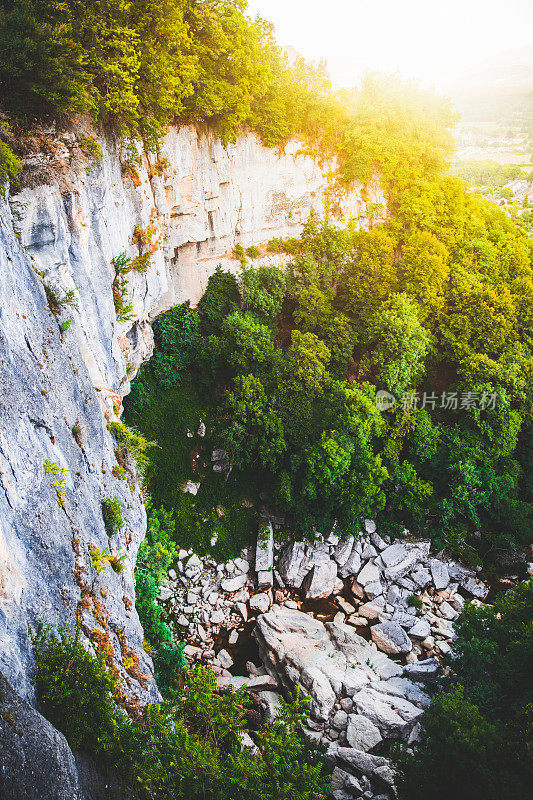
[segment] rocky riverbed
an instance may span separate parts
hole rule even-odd
[[[411,745],[418,739],[420,718],[430,699],[425,687],[442,671],[441,660],[453,647],[453,622],[460,614],[466,598],[478,603],[486,597],[489,588],[477,578],[474,571],[443,557],[431,555],[429,541],[381,537],[372,520],[366,520],[360,536],[341,539],[333,532],[309,542],[292,542],[282,546],[274,542],[274,528],[281,520],[266,514],[260,525],[256,546],[242,552],[241,556],[222,565],[183,549],[160,595],[180,639],[186,642],[185,654],[190,663],[209,664],[219,675],[219,688],[247,686],[257,703],[270,718],[276,716],[280,695],[299,689],[310,698],[309,736],[326,743],[334,765],[332,797],[336,800],[353,797],[392,797],[394,777],[386,756],[391,742],[401,740]]]

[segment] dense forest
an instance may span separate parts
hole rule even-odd
[[[239,748],[249,709],[244,691],[220,695],[209,670],[184,671],[183,655],[157,601],[159,589],[182,544],[226,558],[245,544],[260,504],[286,513],[286,536],[314,537],[317,532],[357,533],[366,516],[392,536],[422,535],[471,563],[496,572],[504,565],[524,573],[522,550],[529,543],[533,518],[533,292],[532,243],[527,234],[497,207],[471,192],[460,178],[448,174],[453,151],[454,114],[448,102],[396,78],[369,75],[353,93],[333,93],[325,68],[300,61],[291,66],[276,45],[270,24],[246,17],[244,0],[8,0],[0,1],[0,178],[17,182],[25,136],[38,119],[67,124],[78,114],[88,114],[101,129],[156,152],[169,123],[209,125],[227,145],[246,129],[256,132],[266,146],[282,146],[295,135],[316,159],[336,159],[336,188],[380,175],[388,199],[385,224],[336,225],[333,204],[326,219],[309,219],[300,239],[271,241],[269,251],[288,255],[288,268],[250,262],[258,251],[235,248],[242,267],[238,275],[217,269],[196,310],[187,304],[171,309],[154,322],[155,350],[125,402],[125,423],[110,423],[118,447],[136,456],[148,495],[148,534],[138,553],[137,608],[165,702],[147,708],[133,722],[122,713],[120,687],[101,657],[86,653],[77,635],[43,629],[35,639],[39,696],[45,712],[73,746],[94,752],[148,798],[243,798],[318,800],[326,795],[329,778],[322,752],[300,733],[306,705],[300,697],[284,705],[280,718],[263,726],[255,758]],[[528,783],[526,742],[531,732],[531,693],[526,675],[531,656],[531,585],[525,585],[490,609],[469,607],[458,625],[459,638],[450,678],[426,715],[420,752],[397,754],[401,797],[460,797],[468,779],[471,798],[519,797]],[[224,447],[231,470],[227,480],[210,472],[195,498],[181,491],[180,481],[189,477],[190,449],[185,432],[200,416],[207,423],[206,447]],[[120,504],[113,501],[103,511],[110,530],[120,521]],[[117,254],[113,265],[124,280],[129,266],[127,254]]]

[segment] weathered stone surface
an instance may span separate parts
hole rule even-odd
[[[333,554],[334,559],[340,567],[344,566],[348,560],[352,552],[354,543],[354,537],[351,536],[346,539],[341,539],[337,545]]]
[[[450,580],[447,565],[443,562],[433,558],[430,562],[430,569],[434,585],[437,590],[445,589],[448,585]]]
[[[346,734],[348,743],[350,747],[367,752],[366,751],[370,750],[382,741],[382,737],[380,731],[368,717],[358,714],[350,714],[348,721],[348,725]]]
[[[373,562],[369,561],[362,569],[357,576],[357,582],[366,589],[367,584],[375,583],[379,581],[380,574],[378,569]]]
[[[430,635],[430,626],[428,620],[420,619],[411,627],[409,631],[409,635],[416,638],[423,639]]]
[[[461,581],[461,586],[470,594],[477,599],[481,600],[485,599],[488,593],[488,588],[485,584],[480,581],[476,581],[473,577],[467,577]]]
[[[265,613],[269,609],[271,602],[268,594],[264,593],[260,593],[250,598],[249,605],[251,610],[256,611],[261,613]]]
[[[329,597],[334,590],[337,579],[337,564],[326,556],[318,563],[314,566],[303,582],[302,587],[305,593],[307,599],[316,599]]]
[[[412,643],[402,627],[396,623],[386,621],[373,626],[371,630],[372,638],[381,651],[393,655],[410,652],[412,648]]]
[[[0,797],[4,800],[82,800],[75,760],[64,736],[26,702],[18,697],[6,680],[0,674]]]
[[[255,566],[256,572],[263,572],[272,570],[273,566],[273,558],[274,548],[272,523],[268,520],[261,520],[259,528],[256,547]]]
[[[389,546],[381,552],[381,558],[385,567],[390,568],[394,567],[406,557],[407,553],[405,546],[401,543],[396,543]]]
[[[436,658],[433,658],[404,666],[403,675],[411,680],[422,682],[430,682],[436,679],[442,669],[439,662]]]
[[[221,587],[223,591],[230,593],[235,592],[244,587],[248,579],[246,574],[239,574],[234,577],[225,579],[221,581]]]
[[[278,564],[278,570],[282,578],[286,585],[295,588],[300,588],[306,573],[302,568],[306,554],[306,545],[302,542],[292,542],[282,550]]]

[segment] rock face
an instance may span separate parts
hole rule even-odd
[[[0,675],[0,797],[4,800],[83,800],[79,784],[75,760],[64,736],[26,702],[20,699],[4,678]]]
[[[78,614],[85,636],[92,637],[97,628],[111,646],[127,692],[142,701],[159,697],[151,677],[153,664],[142,648],[142,632],[134,606],[133,569],[139,544],[145,534],[145,514],[138,492],[111,474],[116,463],[113,441],[75,338],[61,332],[47,302],[41,279],[14,235],[8,204],[0,200],[0,385],[0,669],[24,698],[33,698],[31,679],[34,668],[27,628],[41,619],[45,622],[61,622],[72,628]],[[116,496],[124,505],[125,528],[110,541],[102,518],[102,500]],[[123,573],[117,575],[109,565],[102,574],[96,574],[91,562],[89,546],[125,553]],[[121,667],[123,653],[132,650],[136,666],[128,672]],[[63,477],[46,472],[46,462],[65,470]],[[81,590],[89,589],[87,599],[81,604]],[[63,479],[64,487],[53,485]]]
[[[87,639],[98,637],[111,647],[127,693],[133,702],[158,699],[150,659],[142,649],[142,633],[134,607],[133,571],[138,546],[145,533],[145,514],[138,493],[114,475],[114,442],[105,422],[115,419],[133,374],[152,351],[151,319],[160,311],[187,299],[197,302],[218,262],[235,270],[240,263],[230,256],[235,243],[261,246],[274,236],[298,235],[311,210],[322,211],[327,180],[314,160],[299,154],[293,142],[280,154],[262,147],[256,137],[248,134],[225,150],[211,134],[198,134],[194,128],[171,129],[165,139],[157,169],[153,158],[142,155],[140,166],[132,168],[116,139],[101,139],[102,161],[90,161],[79,148],[83,137],[96,135],[82,119],[77,127],[55,137],[52,147],[27,157],[19,193],[0,197],[0,393],[0,667],[18,692],[31,700],[33,665],[27,630],[39,620],[73,625],[78,613]],[[128,272],[126,303],[132,303],[131,320],[117,322],[113,299],[114,259],[123,252],[134,258],[140,253],[132,238],[136,228],[150,232],[150,265],[146,273]],[[103,524],[101,502],[116,496],[124,505],[125,528],[110,543]],[[124,569],[119,576],[109,566],[102,575],[94,574],[88,547],[125,553]],[[379,187],[371,187],[366,201],[358,191],[339,199],[346,215],[364,214],[366,203],[381,199]],[[44,285],[61,300],[70,295],[74,304],[63,304],[56,319],[50,311]],[[66,470],[62,500],[53,485],[58,477],[46,472],[45,463]],[[136,662],[128,672],[121,667],[125,653]],[[87,586],[91,599],[80,606],[81,591]]]
[[[384,782],[390,789],[393,779],[387,760],[366,752],[371,750],[385,740],[408,740],[430,698],[410,680],[403,678],[404,669],[362,638],[349,626],[335,622],[325,624],[302,612],[274,605],[269,612],[259,617],[254,633],[263,662],[272,676],[288,691],[299,689],[302,694],[310,697],[311,736],[336,742],[330,745],[330,754],[340,769],[356,770],[357,776],[364,776],[376,791]]]

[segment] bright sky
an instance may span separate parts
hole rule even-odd
[[[374,70],[401,72],[442,89],[458,81],[463,74],[476,71],[501,53],[533,44],[533,0],[248,0],[250,16],[257,14],[275,23],[279,44],[293,46],[309,60],[327,59],[331,75],[338,84],[352,86],[361,74]]]

